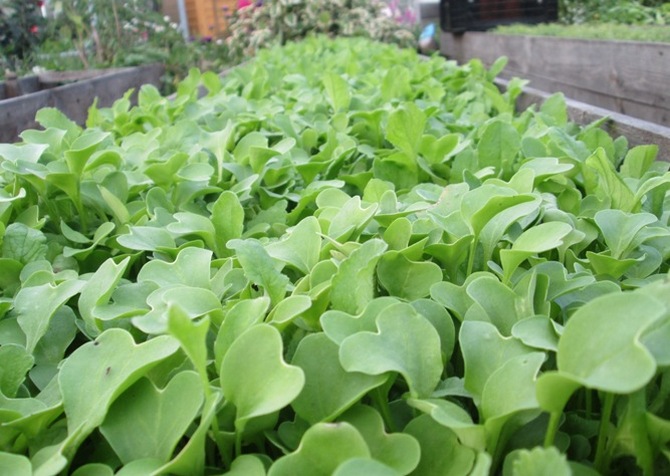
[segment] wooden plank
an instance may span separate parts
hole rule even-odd
[[[19,134],[24,130],[39,127],[35,120],[35,115],[38,110],[45,107],[56,107],[82,126],[87,116],[88,109],[97,96],[99,107],[109,107],[129,89],[134,88],[136,93],[143,84],[152,84],[158,87],[164,70],[163,65],[149,65],[135,68],[127,68],[108,75],[78,82],[3,101],[0,101],[0,142],[13,142],[19,139]]]
[[[531,36],[504,35],[480,32],[467,32],[462,35],[442,34],[441,48],[444,55],[462,62],[478,57],[488,66],[500,56],[508,56],[508,65],[501,76],[505,78],[519,76],[530,80],[532,86],[544,91],[553,92],[561,91],[571,98],[621,113],[664,125],[670,127],[670,95],[667,88],[667,79],[670,75],[670,44],[623,41],[607,41]]]
[[[670,161],[670,128],[654,123],[646,121],[571,99],[566,99],[568,114],[571,120],[577,123],[585,125],[604,118],[609,118],[602,127],[614,137],[625,136],[628,140],[630,146],[649,144],[655,144],[659,146],[658,160]],[[534,104],[540,104],[552,94],[527,86],[517,101],[517,107],[524,110]],[[506,88],[507,80],[497,79],[496,83],[502,88]]]
[[[95,78],[101,76],[103,76],[129,69],[127,68],[110,68],[108,69],[95,69],[76,71],[48,71],[42,72],[37,75],[39,82],[47,86],[54,84],[59,84]]]

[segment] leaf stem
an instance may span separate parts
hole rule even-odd
[[[603,474],[609,464],[609,459],[607,456],[606,446],[608,438],[608,429],[613,408],[614,398],[614,394],[607,392],[605,392],[603,404],[601,411],[601,419],[596,452],[594,466],[597,471]]]
[[[240,429],[241,430],[236,430],[235,441],[235,456],[236,458],[240,456],[242,451],[241,449],[242,447],[242,430]]]
[[[562,412],[551,412],[544,440],[544,447],[548,448],[554,445],[555,436],[557,432]]]
[[[647,411],[646,390],[643,386],[643,388],[631,394],[628,399],[627,412],[626,418],[631,422],[630,426],[636,452],[636,459],[638,466],[642,468],[643,476],[653,476],[654,472],[654,458],[648,432],[646,415]]]
[[[473,273],[475,255],[477,240],[478,236],[474,236],[472,241],[470,245],[470,249],[468,259],[467,269],[466,276],[469,276]]]
[[[588,389],[584,389],[585,393],[585,416],[587,419],[591,419],[592,415],[592,404],[593,406],[592,397],[592,392],[591,390],[587,388]]]
[[[376,406],[381,415],[387,429],[391,432],[396,432],[397,430],[395,423],[391,415],[390,408],[388,402],[388,397],[382,389],[384,387],[378,387],[372,391],[371,395]]]

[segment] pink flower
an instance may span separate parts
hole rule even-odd
[[[247,7],[252,5],[253,2],[250,0],[238,0],[238,3],[237,8],[240,9]]]

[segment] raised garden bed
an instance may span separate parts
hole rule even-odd
[[[551,93],[561,91],[569,98],[632,117],[641,119],[665,126],[670,126],[670,98],[667,87],[667,79],[670,75],[670,44],[623,41],[605,41],[550,37],[505,35],[485,32],[467,32],[461,35],[443,33],[441,39],[441,50],[444,55],[462,62],[478,57],[489,66],[500,56],[507,56],[510,61],[501,76],[507,79],[516,76],[528,79],[533,88]]]
[[[363,40],[312,39],[267,51],[219,81],[213,73],[190,73],[171,102],[151,87],[143,88],[138,107],[128,110],[126,102],[93,113],[83,130],[51,108],[37,115],[46,131],[25,132],[23,145],[0,144],[3,224],[0,253],[0,411],[3,415],[0,465],[9,474],[155,474],[338,475],[578,474],[667,474],[670,410],[668,403],[670,305],[668,199],[670,164],[655,162],[656,146],[634,147],[596,127],[581,127],[568,121],[570,106],[554,95],[533,112],[515,111],[518,82],[502,94],[490,80],[495,75],[474,63],[466,67]],[[208,93],[197,100],[199,85]]]
[[[100,107],[109,106],[131,88],[139,89],[143,84],[152,84],[159,87],[164,68],[161,64],[99,71],[58,73],[54,72],[17,81],[17,86],[11,87],[6,83],[0,83],[0,142],[14,142],[23,130],[38,127],[35,117],[37,110],[46,107],[56,107],[81,126],[86,119],[88,109],[97,97]],[[9,89],[18,90],[22,95],[4,99]]]

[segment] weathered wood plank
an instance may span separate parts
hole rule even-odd
[[[112,68],[108,69],[95,69],[76,71],[45,71],[37,74],[39,82],[48,87],[54,84],[59,84],[91,79],[127,70],[129,68]]]
[[[623,41],[606,41],[530,36],[520,36],[478,32],[467,32],[462,35],[442,34],[441,49],[444,55],[462,62],[478,57],[488,66],[500,56],[508,56],[509,62],[501,77],[509,79],[512,75],[530,79],[532,86],[543,91],[554,92],[561,91],[573,99],[660,124],[670,127],[670,95],[666,84],[670,76],[670,44]]]

